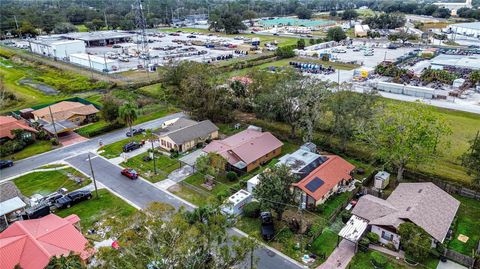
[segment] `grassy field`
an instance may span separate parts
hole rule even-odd
[[[108,218],[115,217],[126,217],[134,214],[136,210],[135,208],[105,189],[98,190],[99,196],[98,200],[93,191],[93,198],[75,205],[70,208],[60,210],[54,213],[62,217],[65,217],[71,214],[75,214],[79,216],[81,220],[80,222],[83,232],[86,233],[88,229],[95,228],[95,223],[103,221]]]
[[[328,228],[325,228],[322,233],[318,238],[314,240],[310,249],[312,252],[318,255],[324,255],[327,257],[331,254],[336,247],[337,242],[338,238],[337,233],[333,231]]]
[[[78,171],[72,168],[67,168],[65,169],[49,171],[34,172],[24,175],[13,180],[14,183],[22,193],[25,196],[29,197],[35,194],[47,195],[63,187],[70,191],[77,189],[90,184],[91,180],[87,178],[82,174]],[[77,184],[68,174],[77,178],[82,178],[82,184]]]
[[[473,250],[475,250],[479,242],[480,238],[480,227],[479,223],[480,217],[480,202],[477,200],[464,197],[456,195],[455,198],[459,200],[461,203],[460,207],[457,213],[457,220],[455,232],[452,239],[448,245],[449,248],[466,255],[471,256]],[[458,236],[462,234],[469,237],[468,241],[464,243],[458,240]]]
[[[142,159],[150,153],[146,152],[129,159],[128,161],[120,164],[121,166],[135,169],[140,175],[142,177],[148,180],[153,183],[160,181],[164,179],[172,172],[177,169],[181,167],[181,163],[176,160],[161,154],[156,154],[155,157],[157,172],[157,174],[154,173],[154,164],[153,160],[145,161]]]
[[[22,150],[16,153],[3,157],[4,159],[19,160],[30,157],[34,155],[46,152],[59,147],[60,146],[53,146],[51,142],[43,140],[39,140],[35,142],[35,143],[28,146]]]
[[[90,137],[90,133],[103,128],[111,124],[107,122],[106,121],[102,119],[96,122],[92,123],[82,127],[75,130],[75,132],[85,137]]]
[[[201,195],[198,192],[188,188],[179,184],[176,184],[168,189],[168,191],[185,200],[195,205],[200,206],[204,206],[208,205],[208,203],[209,197]]]

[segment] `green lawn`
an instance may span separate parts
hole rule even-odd
[[[80,222],[83,232],[86,233],[88,229],[95,228],[94,224],[99,221],[103,221],[108,218],[113,217],[126,217],[132,215],[136,210],[135,208],[105,189],[100,189],[98,192],[100,197],[97,199],[94,192],[92,192],[93,198],[90,200],[84,201],[69,208],[60,210],[54,213],[62,217],[65,217],[71,214],[75,214],[79,216],[81,220]]]
[[[329,219],[337,208],[347,201],[348,201],[349,197],[351,194],[351,192],[343,192],[343,193],[336,195],[335,194],[330,197],[324,204],[324,209],[322,213],[321,214],[323,218]]]
[[[337,233],[328,228],[325,228],[322,233],[318,238],[314,240],[311,246],[310,250],[314,253],[318,255],[325,255],[325,257],[328,257],[333,251],[336,248],[338,237]]]
[[[22,150],[16,153],[3,157],[1,157],[5,159],[18,160],[30,157],[37,154],[43,153],[49,151],[58,147],[53,146],[51,142],[49,141],[41,140],[37,140],[35,143],[28,146]]]
[[[85,137],[90,137],[90,133],[103,128],[109,125],[110,124],[102,119],[98,121],[87,125],[75,130],[75,132]]]
[[[157,175],[154,174],[154,164],[153,160],[145,161],[142,159],[150,153],[146,152],[129,159],[125,162],[119,164],[124,167],[134,168],[142,177],[148,180],[153,183],[160,181],[164,179],[173,171],[181,167],[181,163],[176,160],[161,154],[156,154],[155,158],[157,170]]]
[[[184,180],[184,182],[192,185],[199,188],[212,195],[217,195],[218,193],[228,191],[226,192],[231,192],[230,186],[234,184],[238,182],[239,181],[231,182],[229,181],[224,179],[216,178],[216,184],[214,188],[210,191],[202,186],[200,185],[205,182],[204,175],[203,175],[199,173],[195,173]]]
[[[457,213],[457,220],[455,232],[452,239],[448,245],[449,248],[466,255],[472,256],[472,251],[476,249],[480,239],[480,201],[473,199],[468,198],[457,195],[454,197],[459,200],[461,203],[460,207]],[[469,237],[468,241],[464,243],[458,240],[458,236],[461,234],[465,235]]]
[[[129,142],[136,141],[138,142],[146,138],[145,137],[144,135],[135,135],[137,136],[127,138],[104,146],[99,149],[99,151],[103,150],[104,151],[100,155],[105,157],[109,159],[119,157],[120,155],[123,151],[123,146]]]
[[[431,257],[427,258],[421,265],[413,266],[408,265],[403,260],[397,260],[393,257],[382,253],[380,254],[388,259],[388,263],[385,269],[410,269],[419,268],[436,269],[439,262],[439,260],[435,258]],[[375,269],[371,261],[371,253],[374,252],[381,253],[377,251],[370,250],[366,252],[358,251],[351,261],[348,266],[349,269]]]
[[[57,190],[62,187],[67,189],[68,191],[72,191],[87,185],[90,184],[91,180],[87,178],[82,174],[78,171],[72,168],[67,168],[65,169],[49,171],[34,172],[24,175],[13,180],[14,183],[22,193],[22,194],[29,197],[35,194],[47,195]],[[67,175],[68,173],[76,177],[79,177],[83,179],[83,183],[78,184],[72,179]]]
[[[195,205],[200,206],[206,206],[208,203],[209,197],[202,195],[196,191],[190,189],[179,184],[176,184],[168,189],[168,191],[177,196]]]

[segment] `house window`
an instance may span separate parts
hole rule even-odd
[[[384,231],[382,231],[381,237],[386,240],[389,241],[393,241],[393,234],[387,233]]]

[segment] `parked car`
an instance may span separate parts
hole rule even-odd
[[[8,167],[12,167],[14,163],[13,162],[12,160],[0,160],[0,169],[6,168]]]
[[[138,178],[138,174],[135,169],[130,168],[126,168],[121,171],[121,174],[133,180]]]
[[[131,137],[135,135],[141,134],[141,133],[145,132],[145,129],[141,128],[137,129],[133,128],[131,132],[129,130],[126,134],[127,137]]]
[[[130,142],[126,144],[123,147],[123,152],[129,152],[137,149],[143,146],[141,143],[135,142]]]
[[[261,222],[261,234],[263,238],[263,239],[268,241],[273,239],[275,232],[274,226],[273,219],[271,212],[263,212],[260,214]]]
[[[82,190],[78,191],[75,191],[68,194],[56,200],[55,205],[55,207],[60,208],[58,209],[65,208],[69,208],[73,205],[85,200],[89,200],[93,197],[92,196],[91,192],[86,190]]]

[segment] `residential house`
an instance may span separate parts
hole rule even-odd
[[[319,205],[326,201],[332,194],[336,193],[341,186],[349,182],[353,179],[352,174],[355,168],[356,167],[337,155],[325,155],[321,160],[321,164],[310,172],[309,174],[298,182],[293,184],[294,190],[299,196],[300,202],[308,207]]]
[[[198,143],[203,143],[209,140],[218,138],[218,127],[209,120],[205,120],[200,122],[195,121],[184,118],[179,118],[179,119],[157,132],[160,142],[160,147],[167,150],[176,150],[180,152],[184,152],[196,147]]]
[[[10,223],[15,221],[19,219],[22,211],[26,206],[26,201],[29,201],[22,194],[13,182],[9,181],[0,184],[0,231],[4,230]]]
[[[203,149],[205,153],[214,152],[220,154],[227,160],[227,170],[232,170],[239,173],[250,172],[262,164],[267,162],[281,154],[281,149],[284,144],[269,132],[262,132],[262,130],[253,126],[251,126],[243,131],[222,140],[214,140]]]
[[[352,214],[368,221],[368,226],[371,232],[378,234],[380,238],[380,242],[384,244],[392,244],[398,249],[400,246],[400,237],[398,233],[399,226],[403,223],[407,222],[411,222],[420,227],[432,237],[432,245],[437,242],[443,243],[447,235],[453,220],[459,207],[460,202],[431,182],[425,182],[423,183],[401,183],[391,194],[386,200],[370,195],[366,195],[361,197],[352,211]]]
[[[0,143],[15,138],[14,134],[11,132],[14,130],[20,129],[25,131],[27,131],[23,134],[30,137],[35,135],[38,131],[35,129],[29,126],[26,122],[22,120],[18,120],[15,118],[11,116],[0,116]]]
[[[73,214],[64,218],[51,214],[39,219],[17,221],[0,234],[0,253],[9,255],[0,255],[0,268],[11,269],[18,265],[24,269],[42,269],[46,267],[52,257],[64,255],[68,255],[72,252],[79,255],[81,259],[85,261],[93,254],[93,250],[87,248],[88,241],[77,228],[80,220],[78,216]]]
[[[57,134],[70,131],[83,124],[97,120],[97,114],[99,111],[93,104],[86,105],[80,102],[64,101],[51,105],[31,112],[35,120],[39,122],[47,132],[53,134],[56,132]]]

